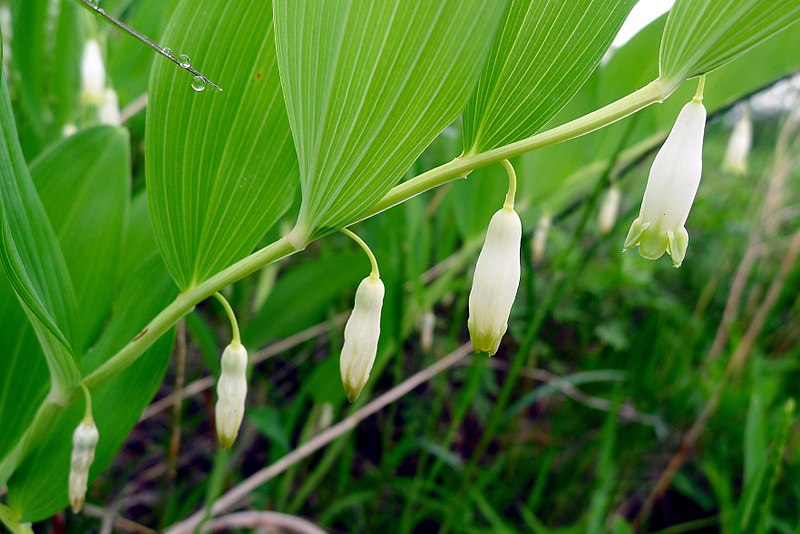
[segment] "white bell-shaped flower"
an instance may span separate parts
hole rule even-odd
[[[621,201],[621,194],[619,189],[616,185],[612,185],[608,190],[602,202],[598,217],[598,230],[601,235],[605,235],[612,230],[617,219],[619,212]]]
[[[72,440],[73,446],[71,457],[68,488],[68,495],[72,511],[76,513],[82,509],[84,503],[87,490],[90,467],[94,459],[96,446],[99,440],[99,433],[93,421],[84,419],[78,426],[73,434]]]
[[[469,298],[469,313],[468,326],[473,347],[476,352],[488,352],[491,356],[496,353],[502,338],[507,329],[507,323],[520,281],[521,261],[520,251],[522,232],[522,225],[518,214],[511,208],[506,206],[495,213],[490,222],[484,244],[476,265],[471,292]]]
[[[749,108],[743,105],[742,110],[742,115],[735,125],[728,143],[723,164],[723,170],[732,174],[742,175],[747,172],[747,160],[752,145],[753,135],[753,128]]]
[[[378,276],[373,274],[362,280],[356,291],[354,309],[346,324],[344,334],[344,344],[340,358],[340,369],[343,385],[347,396],[350,402],[356,401],[368,379],[376,357],[380,332],[380,321],[382,306],[385,290],[383,282]]]
[[[102,105],[105,99],[106,72],[99,43],[93,39],[86,42],[82,55],[81,66],[81,97],[84,104],[98,107]]]
[[[217,387],[218,398],[215,410],[216,422],[216,429],[218,440],[224,448],[229,449],[233,444],[236,438],[243,419],[245,408],[245,402],[247,391],[247,379],[246,374],[247,370],[248,356],[246,348],[238,342],[233,342],[224,349],[221,361],[221,372]]]
[[[687,219],[701,179],[703,138],[706,116],[706,111],[700,99],[694,99],[683,107],[669,136],[656,156],[651,168],[639,215],[632,224],[624,245],[625,251],[638,244],[641,257],[653,260],[660,258],[665,251],[669,253],[676,268],[680,266],[686,254],[689,238],[684,226]]]

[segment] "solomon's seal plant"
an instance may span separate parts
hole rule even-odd
[[[260,1],[178,0],[139,13],[130,2],[0,0],[3,52],[0,88],[0,330],[2,392],[0,406],[0,519],[12,532],[84,503],[92,475],[106,468],[157,392],[171,362],[175,326],[185,319],[190,331],[204,338],[205,374],[216,374],[220,348],[219,377],[207,410],[222,448],[240,447],[248,388],[248,369],[264,343],[285,333],[269,331],[273,325],[296,326],[287,308],[318,298],[325,318],[342,292],[350,294],[361,275],[339,282],[346,290],[326,292],[350,265],[321,268],[282,293],[273,285],[327,246],[318,242],[339,231],[354,239],[369,257],[372,270],[358,285],[338,361],[324,359],[325,343],[312,344],[314,376],[302,392],[336,412],[370,391],[364,386],[384,369],[376,361],[383,317],[386,350],[437,353],[449,336],[490,355],[520,346],[527,359],[542,316],[520,343],[511,310],[523,279],[525,297],[536,296],[531,265],[542,258],[550,221],[579,199],[600,167],[633,166],[657,149],[641,207],[624,244],[651,260],[669,253],[675,266],[681,265],[689,242],[685,224],[700,182],[706,113],[701,92],[680,111],[670,133],[654,114],[630,127],[637,142],[612,156],[600,140],[619,134],[615,128],[587,136],[666,100],[692,78],[711,79],[773,34],[787,35],[800,16],[797,0],[677,0],[667,19],[654,25],[662,44],[647,40],[652,69],[621,68],[613,51],[607,64],[600,63],[637,0],[491,0],[266,0]],[[475,263],[472,284],[430,284],[431,298],[413,286],[413,300],[395,289],[431,277],[411,246],[383,255],[402,231],[405,238],[432,231],[430,260],[457,241],[464,253],[435,272]],[[274,407],[251,418],[272,438],[303,442],[262,478],[244,484],[251,490],[360,422],[358,413],[305,442],[308,432],[274,433]],[[177,533],[204,530],[203,522],[239,504],[241,493],[216,498],[229,479],[226,453],[220,452],[203,508],[170,529]],[[729,76],[727,84],[708,83],[711,114],[797,68],[792,57],[755,73],[749,85]],[[443,185],[460,180],[483,184],[477,170],[501,169],[509,176],[506,200],[495,213],[504,188],[491,186],[470,198],[451,202]],[[409,201],[384,218],[372,244],[382,253],[383,279],[371,248],[347,228]],[[135,51],[106,34],[105,29],[127,32],[167,60],[134,62]],[[231,322],[230,337],[199,320],[212,296],[220,300]],[[500,422],[524,363],[514,358],[489,424]],[[618,215],[621,182],[613,182],[597,225],[608,233]],[[540,219],[532,252],[521,248],[524,232],[555,196],[563,206]],[[161,44],[123,23],[136,15],[153,23]],[[311,472],[296,501],[309,496],[324,470]],[[419,359],[396,357],[396,379]],[[421,373],[404,386],[406,394],[435,374]],[[407,344],[406,333],[420,323],[421,342]],[[392,399],[384,394],[367,404],[374,413]],[[86,395],[87,412],[76,429],[81,391]],[[471,403],[465,394],[454,420],[461,422]],[[241,313],[246,349],[232,308],[223,291]],[[271,265],[274,270],[252,283],[245,278]],[[482,383],[482,374],[469,374],[466,391]],[[181,414],[183,392],[175,391],[175,414]],[[398,309],[425,316],[398,320]],[[480,460],[479,454],[464,475],[468,482]],[[444,357],[436,373],[460,360]],[[488,431],[478,452],[496,441]],[[411,199],[439,187],[433,198]],[[572,141],[558,158],[550,151]],[[522,172],[518,199],[515,167]],[[284,502],[293,488],[281,484]]]

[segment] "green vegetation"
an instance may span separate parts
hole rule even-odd
[[[218,2],[214,0],[0,1],[3,59],[0,122],[0,522],[17,532],[133,532],[254,531],[269,526],[300,532],[619,533],[646,532],[800,533],[800,445],[795,401],[800,393],[800,81],[800,7],[793,1],[682,0],[623,46],[606,52],[635,0],[578,0],[571,2],[444,0]],[[666,256],[652,262],[621,248],[639,209],[654,157],[697,90],[708,113],[702,151],[702,180],[686,226],[691,240],[679,270]],[[505,205],[522,219],[521,277],[507,328],[495,356],[473,353],[467,326],[475,265],[492,215]],[[732,130],[743,115],[752,116],[753,142],[745,170],[725,162]],[[348,331],[348,373],[339,369],[347,319],[361,280],[374,284]],[[153,39],[151,49],[113,24],[118,20]],[[94,41],[102,65],[86,71]],[[81,476],[92,465],[82,513]],[[242,383],[248,392],[240,428]]]

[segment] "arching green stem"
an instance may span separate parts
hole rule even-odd
[[[705,73],[699,77],[697,89],[693,99],[694,102],[702,102],[705,84],[706,77]]]
[[[89,424],[93,424],[93,418],[92,399],[91,394],[88,388],[82,383],[80,386],[83,392],[84,397],[85,401],[85,411],[84,415],[83,422]]]
[[[504,207],[510,209],[514,209],[514,204],[517,185],[517,180],[515,171],[510,162],[506,158],[501,162],[508,174],[509,184],[507,194],[504,203]]]
[[[379,277],[379,270],[377,261],[374,255],[368,245],[357,235],[353,232],[346,228],[344,228],[340,231],[352,239],[362,248],[369,258],[371,265],[371,271],[370,276],[377,278]]]
[[[232,336],[232,340],[231,344],[236,345],[241,345],[240,332],[237,319],[231,306],[225,297],[219,292],[215,292],[213,296],[221,303],[227,315],[231,325]]]

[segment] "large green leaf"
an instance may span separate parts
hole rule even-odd
[[[147,150],[147,186],[156,236],[167,266],[182,289],[192,286],[251,252],[259,240],[291,204],[297,181],[297,163],[277,72],[271,19],[272,9],[269,2],[220,2],[216,0],[182,0],[162,38],[177,53],[189,53],[198,69],[224,89],[218,93],[210,87],[203,92],[195,92],[185,71],[162,59],[155,64],[150,83],[146,138]]]
[[[512,0],[478,85],[465,111],[463,124],[465,153],[475,153],[498,147],[533,135],[573,97],[597,66],[637,0],[575,0],[568,2],[543,2],[539,0]]]
[[[34,183],[61,245],[75,290],[79,311],[80,343],[82,350],[93,340],[110,310],[113,298],[117,291],[117,266],[122,247],[130,194],[130,163],[128,134],[126,130],[104,126],[83,131],[64,140],[45,152],[30,165]]]
[[[90,471],[91,480],[108,466],[147,404],[154,396],[162,380],[168,364],[172,345],[172,334],[163,337],[132,365],[107,383],[93,391],[93,413],[100,435],[95,458]],[[35,521],[47,518],[66,506],[72,433],[83,415],[83,402],[76,402],[60,415],[45,438],[23,461],[9,482],[8,505],[23,517],[23,521]],[[115,303],[115,313],[96,345],[86,354],[81,363],[81,369],[86,375],[127,343],[151,317],[176,296],[177,291],[158,254],[154,254],[127,277],[121,294]]]
[[[661,45],[660,70],[662,78],[681,81],[716,69],[766,39],[774,35],[800,20],[800,3],[796,0],[677,0],[670,12]],[[792,49],[796,53],[800,46],[800,42],[795,42]]]
[[[343,226],[370,207],[400,180],[428,144],[461,112],[484,61],[505,6],[503,1],[463,0],[398,0],[370,1],[280,0],[275,2],[276,38],[280,73],[301,170],[302,202],[297,226],[291,237],[296,246],[302,246],[312,237]]]
[[[58,143],[32,163],[31,172],[49,219],[55,228],[65,257],[67,267],[76,284],[80,312],[77,316],[84,338],[107,317],[116,290],[115,279],[126,213],[128,178],[127,137],[120,129],[101,127],[84,132]],[[4,429],[0,436],[0,459],[7,453],[30,422],[37,407],[45,395],[49,376],[43,355],[26,316],[6,278],[2,276],[0,283],[0,344],[4,349],[0,364],[0,414]],[[157,250],[151,244],[148,254]],[[103,224],[97,224],[97,217],[101,217]]]
[[[44,351],[52,378],[54,392],[61,393],[77,384],[79,377],[73,353],[76,349],[75,300],[71,281],[58,241],[33,184],[19,144],[11,105],[4,80],[0,80],[0,201],[2,207],[0,261],[32,324]]]

